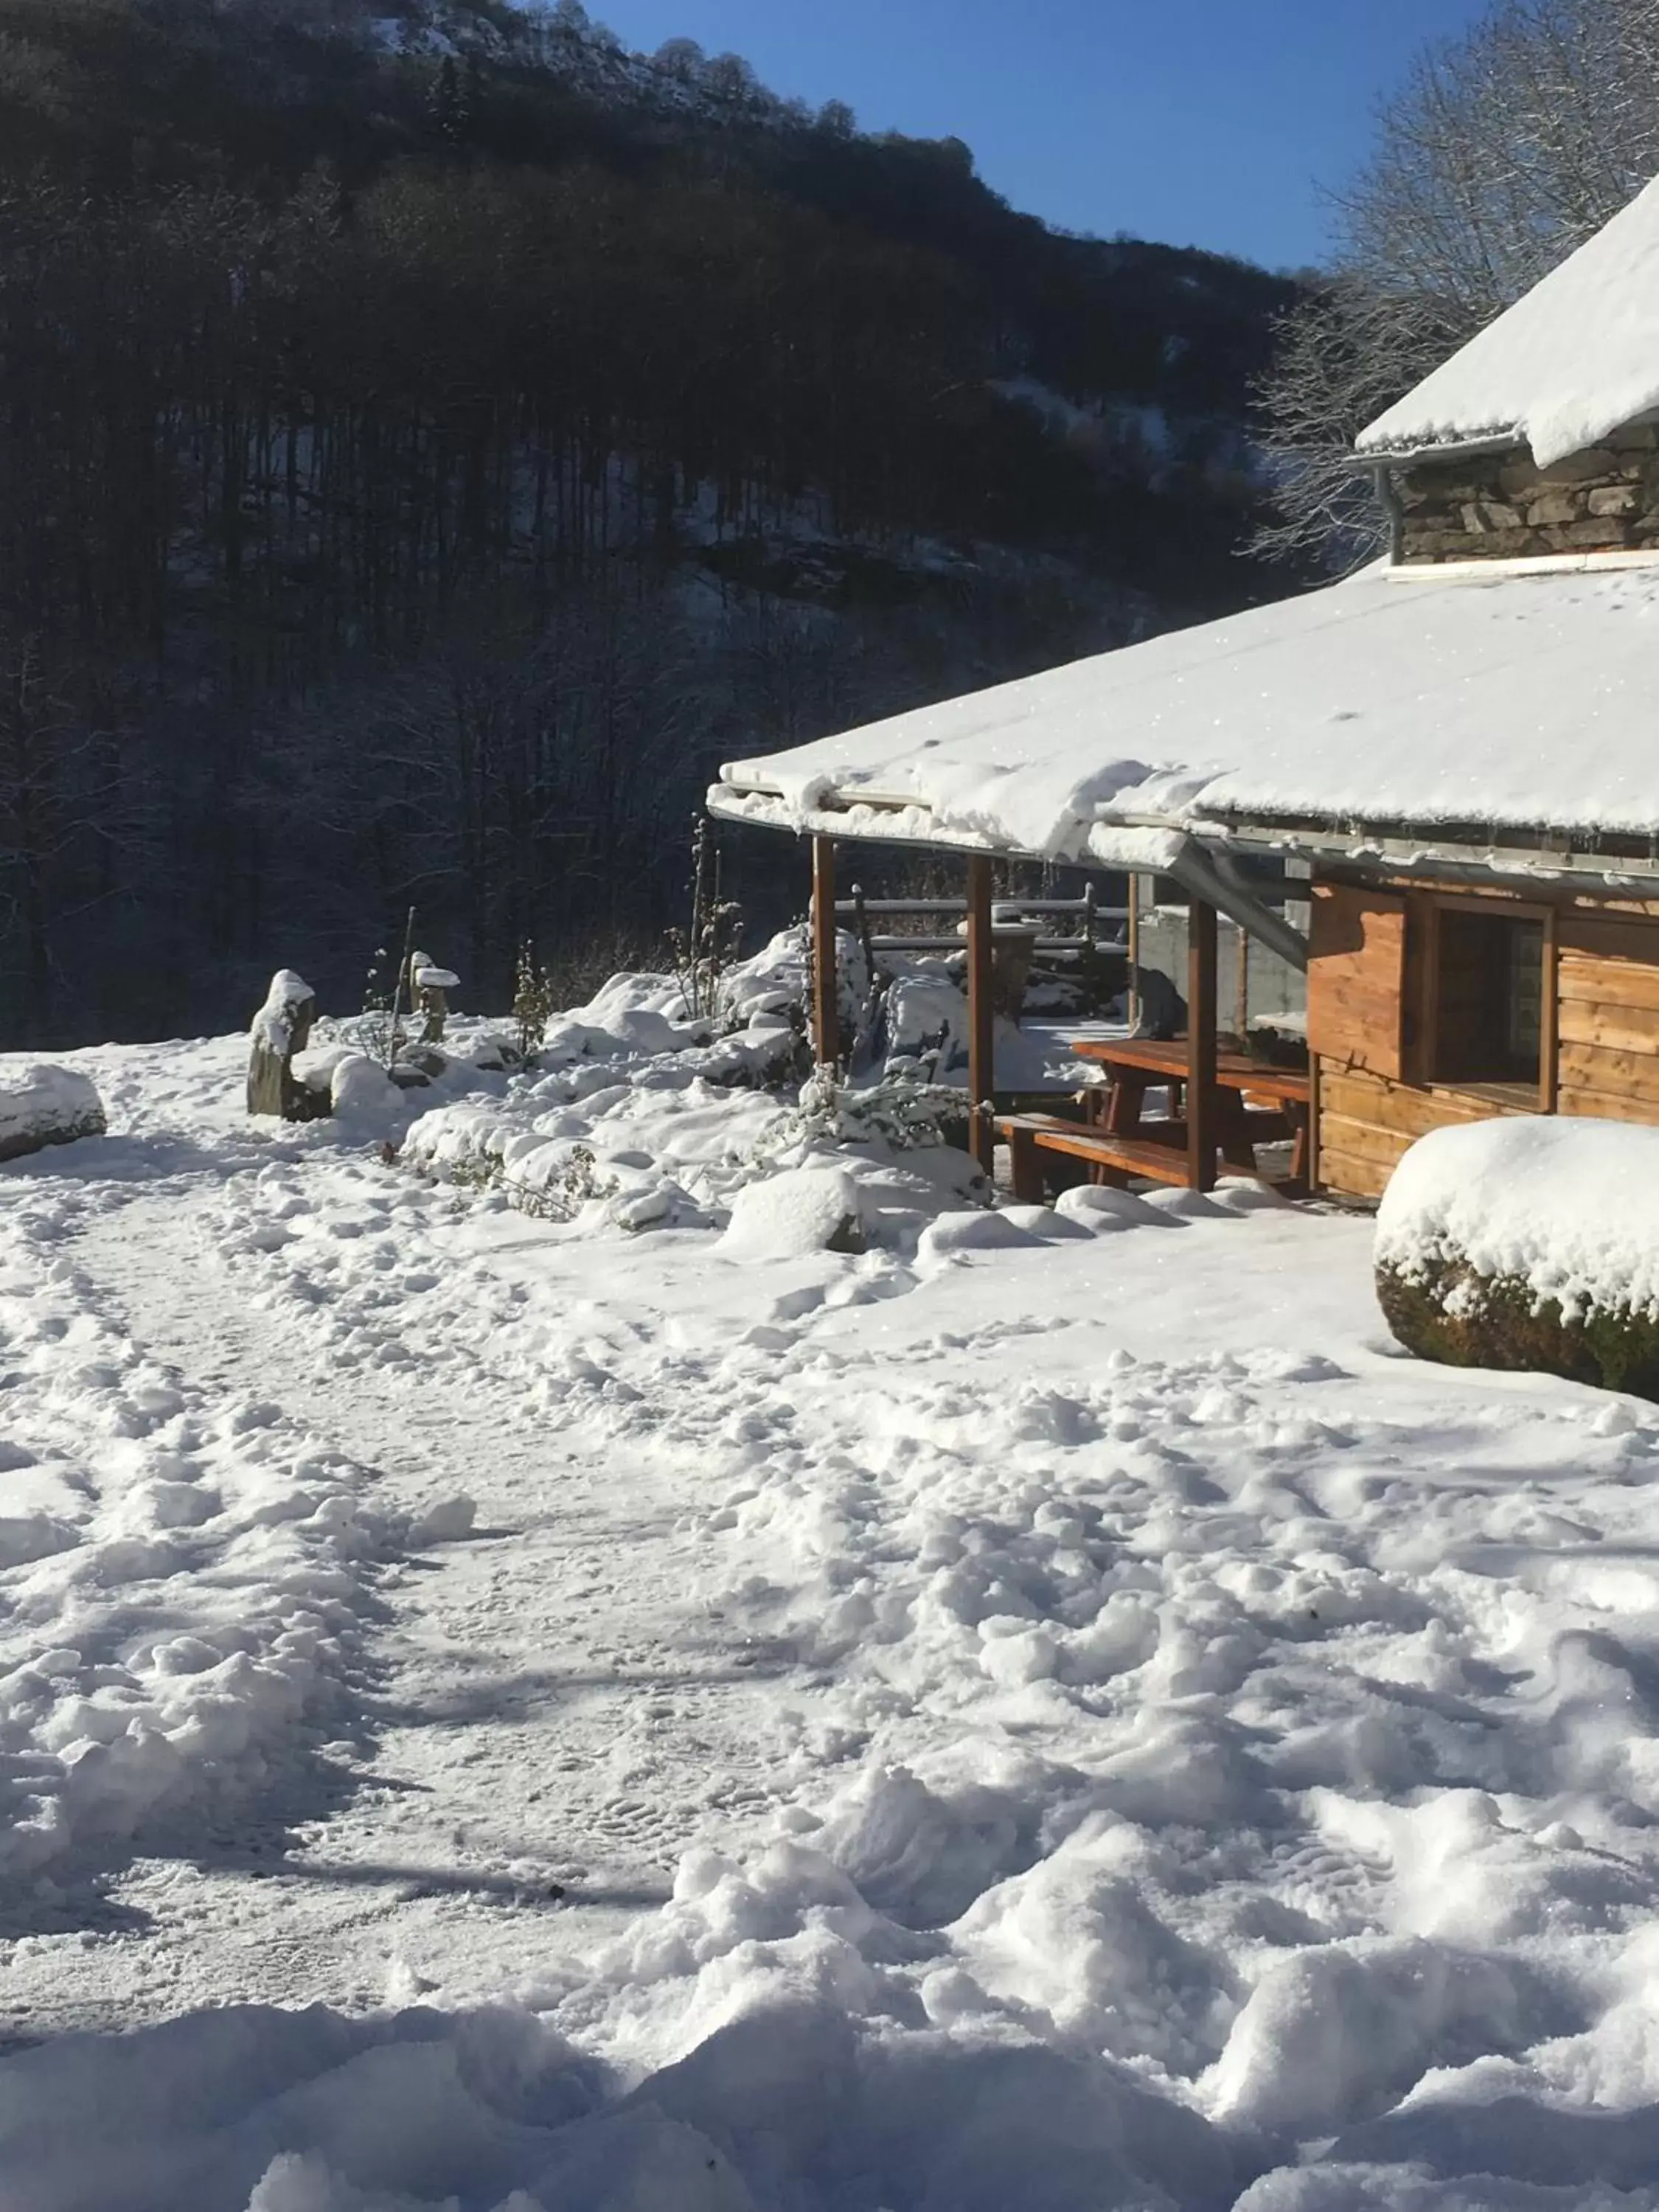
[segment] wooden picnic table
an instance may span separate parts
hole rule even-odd
[[[1179,1113],[1180,1098],[1189,1075],[1188,1046],[1184,1040],[1090,1038],[1076,1041],[1071,1048],[1077,1057],[1102,1066],[1109,1080],[1089,1093],[1086,1101],[1091,1127],[1128,1142],[1185,1146],[1188,1129]],[[1217,1051],[1214,1071],[1214,1121],[1223,1166],[1234,1172],[1255,1175],[1256,1144],[1289,1139],[1293,1145],[1290,1183],[1305,1189],[1309,1168],[1311,1081],[1308,1073],[1273,1066],[1240,1052]],[[1146,1093],[1158,1088],[1170,1091],[1169,1115],[1148,1121],[1144,1113]],[[1251,1099],[1271,1102],[1266,1106],[1251,1106]]]

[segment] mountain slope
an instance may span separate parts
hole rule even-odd
[[[0,1002],[9,1042],[158,1033],[234,1019],[279,958],[337,1000],[411,902],[476,989],[502,992],[523,937],[550,948],[658,932],[678,902],[678,848],[712,761],[904,707],[1285,588],[1238,554],[1261,501],[1247,395],[1290,286],[1218,257],[1058,235],[988,191],[961,143],[860,136],[843,111],[811,115],[769,96],[732,58],[632,57],[568,7],[543,17],[479,5],[372,16],[359,8],[178,5],[174,0],[0,0]],[[185,983],[213,948],[211,997]]]

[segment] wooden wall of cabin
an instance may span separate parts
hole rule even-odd
[[[1564,909],[1558,927],[1557,983],[1557,1111],[1659,1124],[1659,906],[1587,908],[1581,904]]]
[[[1553,1111],[1659,1124],[1659,903],[1541,891],[1534,884],[1469,886],[1323,873],[1316,881],[1310,941],[1308,1038],[1315,1074],[1316,1175],[1321,1186],[1342,1196],[1378,1198],[1400,1158],[1416,1138],[1440,1127],[1518,1111]],[[1523,1103],[1510,1085],[1468,1085],[1430,1079],[1426,1069],[1436,1012],[1428,951],[1435,937],[1431,910],[1453,901],[1543,920],[1543,1037],[1536,1096]]]

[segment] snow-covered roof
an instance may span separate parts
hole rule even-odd
[[[1599,232],[1359,435],[1357,451],[1378,457],[1493,442],[1528,443],[1540,467],[1563,459],[1659,405],[1659,179],[1653,181]]]
[[[1273,820],[1327,824],[1479,825],[1575,834],[1659,832],[1659,565],[1455,580],[1377,569],[1305,596],[1138,644],[772,756],[728,763],[709,799],[717,814],[789,829],[974,847],[1152,871],[1164,866],[1154,849],[1205,823]]]

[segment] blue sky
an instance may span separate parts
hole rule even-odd
[[[1461,30],[1484,12],[1484,0],[588,0],[590,11],[635,46],[650,50],[672,35],[695,38],[710,52],[738,51],[780,94],[848,100],[864,127],[965,138],[986,179],[1017,205],[1070,228],[1142,235],[1247,254],[1278,266],[1319,258],[1328,234],[1317,185],[1340,182],[1365,154],[1373,106],[1425,41]]]

